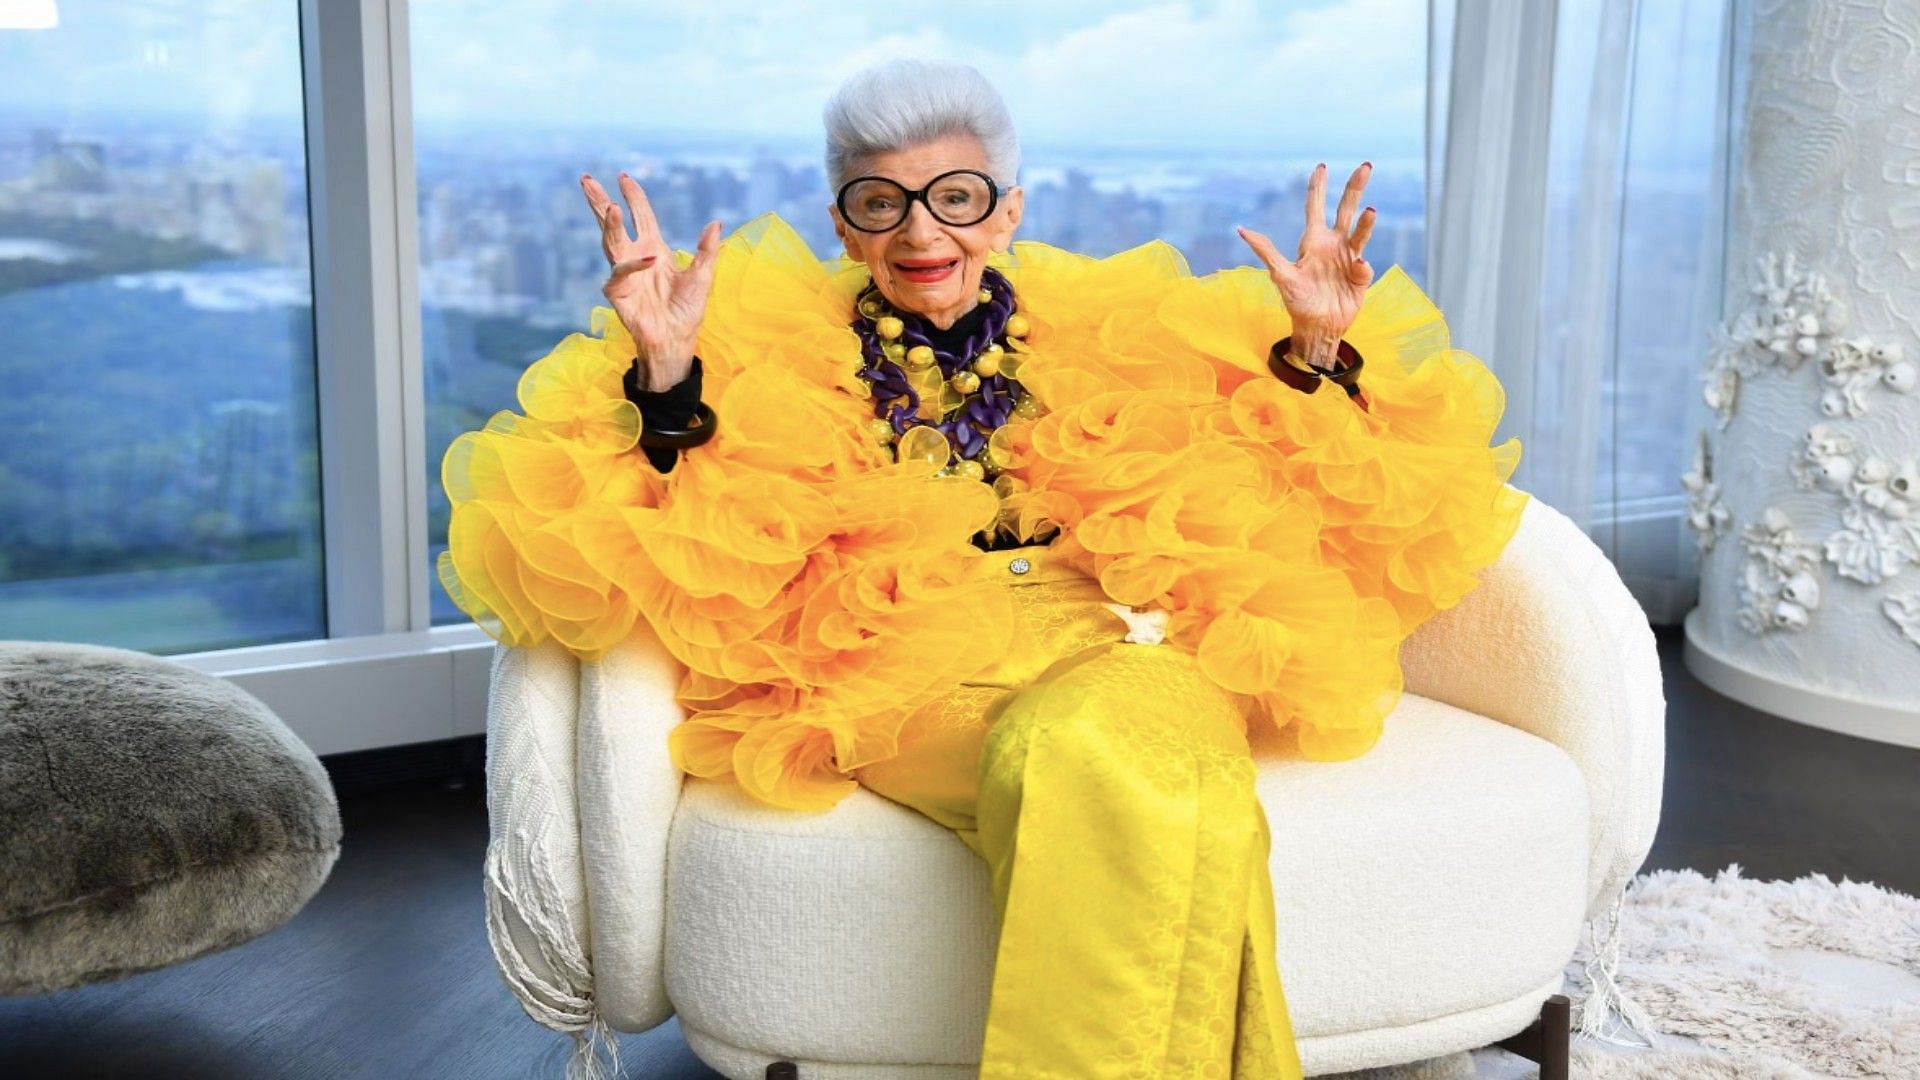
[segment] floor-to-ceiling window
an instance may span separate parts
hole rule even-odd
[[[168,653],[324,637],[327,632],[322,559],[299,14],[286,0],[48,0],[0,5],[0,637],[89,641]]]

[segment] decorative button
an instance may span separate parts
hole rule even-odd
[[[1017,575],[1023,575],[1029,572],[1032,567],[1031,561],[1024,557],[1017,557],[1009,562],[1008,567],[1011,572]]]

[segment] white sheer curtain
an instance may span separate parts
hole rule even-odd
[[[1524,452],[1513,482],[1577,521],[1610,556],[1655,623],[1678,622],[1692,605],[1697,581],[1680,477],[1692,464],[1691,436],[1703,413],[1697,372],[1719,301],[1729,95],[1728,0],[1431,0],[1428,178],[1428,290],[1447,315],[1456,345],[1488,362],[1507,389],[1507,409],[1495,441],[1518,434]]]

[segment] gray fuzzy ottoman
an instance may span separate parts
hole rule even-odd
[[[248,940],[287,921],[321,887],[339,853],[341,826],[333,789],[318,760],[263,703],[225,681],[137,651],[67,643],[0,641],[0,994],[36,993],[132,975],[204,955]]]

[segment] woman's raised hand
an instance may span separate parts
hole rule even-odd
[[[587,200],[601,226],[603,248],[611,270],[602,292],[636,343],[639,382],[646,391],[664,391],[688,376],[695,351],[695,343],[713,281],[714,265],[720,242],[721,222],[711,221],[702,232],[693,260],[685,269],[676,269],[648,200],[640,185],[623,171],[618,181],[632,216],[636,236],[629,238],[622,209],[589,174],[580,178]]]
[[[1372,206],[1355,216],[1372,165],[1365,161],[1351,176],[1340,201],[1335,226],[1326,226],[1324,202],[1327,170],[1324,163],[1317,166],[1309,183],[1306,202],[1306,222],[1297,257],[1288,261],[1264,234],[1241,227],[1239,233],[1267,267],[1291,317],[1294,335],[1302,345],[1324,353],[1330,358],[1342,334],[1352,325],[1375,273],[1362,254],[1377,216]]]

